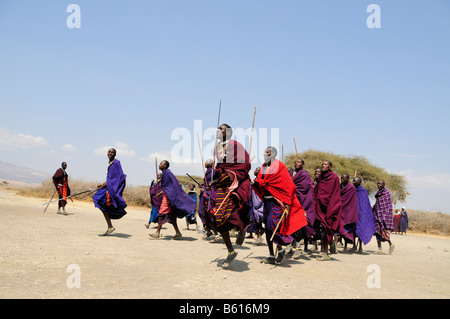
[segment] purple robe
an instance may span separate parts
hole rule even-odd
[[[102,188],[97,191],[93,197],[94,205],[98,208],[103,212],[109,214],[110,219],[119,219],[123,217],[126,213],[125,208],[128,206],[122,196],[126,185],[126,175],[124,174],[119,160],[116,159],[108,166],[106,182],[106,187]],[[106,192],[108,192],[111,200],[112,205],[108,205]]]
[[[352,241],[354,240],[354,231],[356,228],[356,224],[358,220],[358,203],[357,198],[356,189],[353,184],[347,183],[344,187],[341,183],[341,198],[342,202],[340,218],[340,223],[339,233]]]
[[[200,216],[204,215],[203,209],[204,210],[205,209],[209,211],[211,207],[215,207],[215,194],[216,192],[215,187],[208,191],[206,188],[210,184],[211,180],[212,168],[208,167],[205,173],[203,190],[203,195],[200,200],[199,208],[199,212]],[[200,212],[200,208],[201,206],[201,210]]]
[[[156,195],[162,191],[161,184],[159,180],[155,185],[155,181],[152,181],[152,183],[149,188],[150,199],[152,207],[149,223],[156,222],[154,223],[158,222],[159,212],[163,197],[162,195],[158,196]]]
[[[340,192],[340,179],[332,170],[323,173],[319,176],[317,185],[314,189],[314,195],[316,218],[316,232],[319,234],[329,242],[332,240],[334,233],[339,230],[341,208],[342,204]],[[323,226],[324,232],[319,230]]]
[[[182,218],[190,214],[196,208],[196,204],[192,200],[181,187],[178,181],[169,168],[163,171],[161,179],[161,185],[163,192],[167,197],[172,208],[173,215],[178,218]]]
[[[315,221],[314,198],[314,190],[311,178],[308,172],[303,169],[297,172],[294,170],[290,171],[290,175],[296,187],[296,195],[301,205],[304,209],[306,213],[308,224],[304,229],[306,233],[307,238],[309,238],[315,234],[315,231],[313,227]]]
[[[244,230],[250,223],[250,210],[249,201],[251,194],[251,188],[250,179],[248,174],[251,168],[249,155],[242,144],[232,139],[229,139],[224,150],[224,145],[217,145],[217,164],[215,168],[214,177],[220,181],[215,186],[215,206],[210,205],[215,210],[214,215],[217,230],[221,233],[226,232],[236,227],[240,231]],[[221,206],[226,197],[227,201]],[[227,193],[231,193],[228,198]]]
[[[251,196],[249,201],[250,209],[250,216],[251,222],[246,231],[249,233],[255,232],[263,229],[262,224],[264,220],[264,203],[255,192],[252,188],[251,190]]]
[[[401,213],[399,229],[400,232],[406,232],[406,231],[409,227],[409,219],[406,211],[402,211]]]
[[[371,205],[368,194],[366,189],[360,185],[356,190],[357,197],[358,203],[358,220],[357,224],[356,233],[357,237],[360,238],[364,245],[368,244],[375,233],[375,223]]]
[[[156,185],[153,181],[149,189],[150,198],[152,206],[155,206],[158,211],[159,211],[162,201],[163,196],[156,196],[158,193],[162,191],[161,185],[161,181],[158,181],[158,183]]]

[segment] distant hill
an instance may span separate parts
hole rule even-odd
[[[4,181],[10,182],[18,182],[30,184],[42,183],[45,180],[49,178],[48,174],[23,167],[17,166],[6,162],[0,161],[0,183]]]

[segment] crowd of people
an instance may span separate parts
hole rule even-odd
[[[334,172],[332,163],[328,160],[323,161],[321,167],[316,169],[313,180],[304,168],[304,160],[297,158],[292,169],[288,170],[284,163],[277,159],[278,150],[270,146],[265,149],[263,165],[254,170],[252,179],[250,175],[251,166],[249,155],[241,143],[231,138],[233,134],[232,128],[225,123],[218,127],[214,158],[204,162],[204,181],[198,185],[201,189],[198,198],[194,183],[189,186],[189,193],[185,192],[170,169],[170,163],[166,160],[161,161],[157,178],[150,186],[151,213],[146,228],[152,223],[157,223],[156,233],[149,233],[151,238],[158,239],[163,225],[170,222],[175,231],[174,239],[183,238],[176,220],[185,218],[187,227],[193,224],[204,233],[204,238],[213,241],[222,239],[228,251],[222,267],[227,269],[238,256],[234,246],[243,244],[246,234],[256,235],[255,244],[261,244],[264,236],[268,249],[268,257],[262,261],[268,264],[280,264],[286,254],[292,254],[293,258],[299,258],[302,254],[309,253],[308,245],[321,245],[321,254],[316,260],[323,261],[331,260],[330,254],[335,253],[338,244],[343,240],[346,249],[348,242],[353,244],[352,251],[362,251],[362,244],[367,245],[375,235],[378,246],[378,253],[382,253],[382,243],[388,242],[390,254],[395,250],[390,235],[401,222],[394,219],[391,195],[383,180],[378,181],[378,191],[375,196],[375,205],[371,205],[367,191],[362,185],[362,179],[356,175],[351,181],[349,175],[344,174],[340,177]],[[106,182],[99,185],[93,199],[95,206],[102,211],[108,226],[105,236],[110,235],[115,229],[110,220],[122,218],[126,213],[126,203],[122,196],[126,183],[126,177],[116,156],[116,150],[111,148],[108,152],[109,163]],[[67,175],[64,168],[53,177],[64,209],[67,192]],[[230,235],[236,232],[236,239],[233,244]],[[196,209],[200,220],[196,220]]]

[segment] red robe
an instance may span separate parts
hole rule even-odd
[[[228,140],[226,150],[221,150],[219,144],[217,150],[217,163],[214,174],[214,178],[221,178],[227,180],[224,176],[228,174],[228,183],[231,179],[231,186],[224,186],[219,182],[215,187],[215,195],[216,197],[214,210],[216,210],[220,207],[220,211],[215,211],[216,225],[218,232],[229,231],[232,227],[236,227],[240,230],[244,230],[246,226],[250,224],[249,210],[250,211],[249,201],[251,193],[251,187],[249,173],[251,166],[248,152],[245,149],[242,144],[232,139]],[[226,190],[225,193],[231,192],[226,205],[221,206],[218,200],[219,193],[219,189]],[[226,152],[226,157],[223,156]]]
[[[297,198],[296,193],[296,187],[285,165],[280,160],[274,160],[268,169],[265,163],[263,164],[257,178],[257,183],[253,185],[256,194],[262,199],[266,190],[279,201],[290,206],[290,210],[288,216],[283,221],[279,229],[280,234],[287,236],[292,234],[303,227],[307,225],[307,221],[304,210]]]
[[[340,178],[331,170],[321,174],[318,179],[318,183],[314,189],[314,203],[316,215],[316,224],[319,222],[325,229],[328,242],[331,242],[334,233],[339,230],[340,222],[340,215],[342,203],[340,189]]]

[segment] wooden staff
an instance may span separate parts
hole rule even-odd
[[[290,212],[289,211],[287,208],[285,208],[283,213],[271,237],[270,241],[273,241],[273,239],[278,229],[286,215]]]
[[[294,141],[295,149],[297,157],[298,160],[299,158],[299,156],[296,143],[295,136],[293,139]]]
[[[52,201],[52,200],[55,195],[57,191],[56,189],[52,196],[46,207],[43,212],[44,214],[47,209],[49,205]]]
[[[217,143],[217,130],[220,124],[220,120],[221,106],[221,100],[220,100],[218,116],[218,119],[216,128],[215,145],[214,149],[213,164],[213,170],[215,166],[216,155]],[[211,177],[211,182],[212,184],[214,174],[212,174]]]
[[[220,210],[222,206],[228,198],[230,196],[231,192],[232,191],[229,191],[224,199],[221,203],[219,207],[214,213],[215,216]]]
[[[198,133],[197,134],[198,145],[199,149],[202,163],[203,172],[204,174],[204,178],[205,180],[206,172],[205,174],[205,169],[203,159],[202,151],[200,143],[200,141]]]
[[[158,168],[157,161],[157,157],[155,157],[155,169],[156,173],[155,180],[155,184],[157,183],[158,179]]]
[[[251,156],[252,144],[253,135],[255,124],[255,119],[256,115],[257,107],[255,106],[254,110],[252,126],[250,140],[249,152],[249,156]],[[250,163],[252,162],[251,160]]]
[[[354,178],[358,177],[357,176],[357,169],[355,169]]]
[[[211,185],[213,181],[215,164],[216,157],[217,141],[217,130],[219,126],[220,121],[221,107],[221,99],[219,105],[218,119],[216,129],[215,142],[213,158],[213,162],[212,169],[211,178],[209,186],[211,186]],[[210,206],[211,199],[211,195],[209,198],[209,203],[208,205]]]

